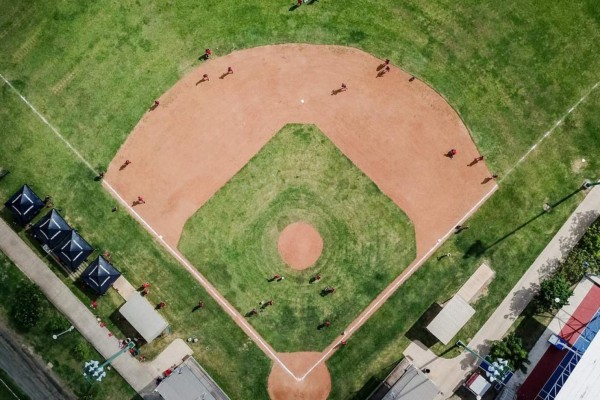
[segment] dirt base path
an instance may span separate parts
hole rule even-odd
[[[160,106],[144,116],[115,157],[108,170],[107,181],[131,204],[141,194],[147,203],[136,206],[136,211],[171,245],[176,246],[186,221],[262,148],[286,123],[314,123],[408,215],[415,226],[418,252],[422,254],[444,235],[450,226],[471,208],[489,188],[481,183],[490,174],[484,163],[466,167],[479,154],[460,118],[442,97],[425,84],[417,80],[409,82],[410,75],[394,67],[384,77],[377,77],[377,68],[381,61],[359,50],[343,47],[307,45],[277,45],[244,50],[208,61],[186,76],[160,98]],[[444,156],[452,147],[459,151],[453,161]],[[348,90],[333,95],[343,82],[347,84]],[[224,75],[228,66],[232,66],[234,74]],[[120,171],[127,158],[133,162]],[[209,75],[209,81],[201,81],[204,73]]]
[[[268,345],[224,299],[175,251],[185,222],[230,179],[287,123],[315,124],[335,143],[338,148],[408,215],[415,227],[418,257],[346,330],[346,339],[364,323],[426,259],[459,222],[475,210],[495,188],[494,182],[484,183],[491,174],[483,162],[471,163],[479,154],[460,118],[442,97],[428,86],[395,67],[387,74],[378,77],[381,61],[359,50],[344,47],[307,45],[276,45],[244,50],[206,62],[185,77],[160,98],[160,105],[143,117],[109,166],[105,183],[132,207],[137,215],[170,249],[257,343],[275,363],[269,382],[269,392],[273,398],[326,398],[331,384],[324,361],[338,348],[339,339],[321,353],[274,354]],[[459,153],[452,159],[445,155],[454,147]],[[133,204],[139,195],[144,198],[145,204]],[[232,74],[225,73],[230,65],[234,69]],[[340,90],[342,82],[347,85],[347,90]],[[208,74],[210,80],[203,79],[203,74]]]
[[[268,391],[272,400],[326,400],[331,389],[331,378],[325,363],[319,363],[318,367],[312,370],[304,379],[300,380],[295,379],[291,376],[278,365],[274,365],[268,380]],[[299,353],[278,353],[278,356],[295,375],[300,376],[304,374],[310,367],[316,363],[321,356],[321,353],[315,352],[301,352]]]

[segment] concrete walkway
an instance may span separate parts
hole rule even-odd
[[[94,315],[49,268],[10,227],[7,223],[0,219],[0,250],[6,254],[16,265],[19,269],[33,281],[53,304],[94,347],[105,359],[119,351],[119,340],[113,336],[109,336],[109,331],[104,327],[100,327]],[[152,384],[157,376],[157,367],[164,365],[180,364],[181,360],[180,355],[193,353],[183,341],[176,341],[158,356],[160,366],[153,363],[141,363],[136,359],[125,354],[113,361],[112,366],[137,392],[141,392],[144,388]]]
[[[570,318],[576,311],[594,284],[588,280],[585,279],[578,284],[579,285],[575,288],[573,296],[568,299],[569,303],[560,310],[557,313],[529,353],[529,357],[530,365],[526,373],[519,371],[515,373],[512,379],[508,382],[508,386],[517,390],[525,381],[531,372],[551,345],[547,340],[554,334],[559,335],[562,329],[567,325]]]
[[[579,240],[589,226],[600,214],[600,187],[594,187],[589,193],[530,267],[467,346],[483,354],[487,354],[491,342],[502,338],[508,331],[515,320],[531,300],[537,291],[540,281],[557,267],[559,261],[565,257]],[[468,353],[464,353],[452,359],[447,359],[437,356],[420,343],[412,343],[403,353],[413,359],[415,364],[421,368],[426,367],[431,369],[430,378],[448,398],[459,387],[471,371],[476,362],[476,358]]]

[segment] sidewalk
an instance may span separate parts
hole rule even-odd
[[[22,240],[11,228],[6,222],[0,219],[0,249],[16,264],[18,268],[34,282],[54,305],[96,349],[105,359],[119,351],[118,339],[113,336],[109,336],[109,331],[105,328],[101,328],[92,313],[48,267]],[[127,355],[119,357],[111,364],[125,380],[138,392],[154,381],[156,376],[154,371],[148,366],[139,363],[136,359]]]
[[[469,343],[469,347],[483,354],[487,353],[491,342],[502,338],[533,297],[541,280],[551,272],[562,258],[568,254],[584,233],[589,226],[600,214],[600,187],[594,187],[588,194],[523,276],[517,283],[491,316]],[[412,343],[403,353],[411,357],[416,365],[422,368],[426,365],[431,371],[430,378],[439,388],[448,397],[459,387],[471,371],[477,359],[468,353],[464,353],[452,359],[447,359],[437,356],[419,343]]]

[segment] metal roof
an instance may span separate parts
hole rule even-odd
[[[392,387],[388,393],[384,396],[382,400],[434,400],[439,395],[440,391],[428,377],[418,369],[411,365],[397,382]]]
[[[459,295],[455,295],[443,308],[435,318],[430,323],[427,328],[434,336],[444,344],[448,344],[455,336],[471,317],[475,314],[475,310]]]
[[[166,321],[145,298],[143,298],[139,292],[130,297],[126,303],[121,307],[119,311],[127,320],[132,326],[144,339],[148,343],[152,342],[157,337],[168,327],[168,323]]]
[[[158,386],[155,391],[159,393],[163,399],[168,400],[230,400],[227,396],[211,378],[201,366],[190,356],[166,378]]]

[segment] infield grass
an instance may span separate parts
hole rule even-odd
[[[205,47],[212,47],[217,56],[239,48],[283,42],[330,43],[357,47],[380,57],[385,57],[431,84],[459,111],[492,169],[501,176],[600,79],[600,8],[595,0],[542,2],[535,0],[497,2],[473,0],[462,1],[322,0],[290,13],[291,2],[218,0],[165,2],[107,1],[19,2],[0,0],[0,70],[95,166],[105,167],[152,101],[197,64],[197,58]],[[477,330],[576,206],[582,194],[575,195],[548,214],[533,220],[502,240],[498,241],[538,214],[543,202],[560,200],[578,187],[582,179],[600,177],[599,99],[596,91],[506,181],[469,223],[472,228],[450,241],[441,251],[474,254],[470,258],[453,257],[451,263],[429,262],[328,363],[332,374],[334,399],[352,398],[372,376],[380,376],[399,357],[408,340],[404,335],[433,302],[446,300],[484,259],[498,272],[486,297],[476,305],[478,311],[460,335],[465,340]],[[109,214],[112,202],[81,164],[4,84],[0,93],[0,164],[13,172],[0,183],[0,193],[4,199],[26,181],[43,194],[52,194],[95,246],[112,251],[117,264],[132,282],[140,283],[148,277],[161,282],[151,294],[153,302],[168,296],[167,318],[184,335],[201,330],[189,328],[188,302],[205,295],[130,217]],[[201,333],[210,344],[209,351],[198,351],[196,356],[232,398],[266,398],[265,386],[268,362],[214,304]],[[109,315],[117,307],[108,303],[102,313]]]
[[[260,313],[247,319],[276,350],[282,352],[321,350],[333,341],[340,333],[415,257],[414,229],[407,216],[365,175],[316,127],[307,125],[288,125],[275,135],[243,169],[239,172],[186,222],[179,245],[183,253],[243,315],[255,307]],[[307,222],[318,230],[324,242],[323,252],[315,265],[303,271],[298,271],[287,266],[278,253],[278,238],[283,229],[295,222]],[[335,287],[335,293],[323,296],[319,293],[327,286]],[[276,273],[286,278],[278,283],[267,281]],[[261,309],[258,302],[274,300],[274,305]],[[332,327],[317,329],[326,320],[330,320]],[[319,282],[310,282],[317,272],[322,276]]]

